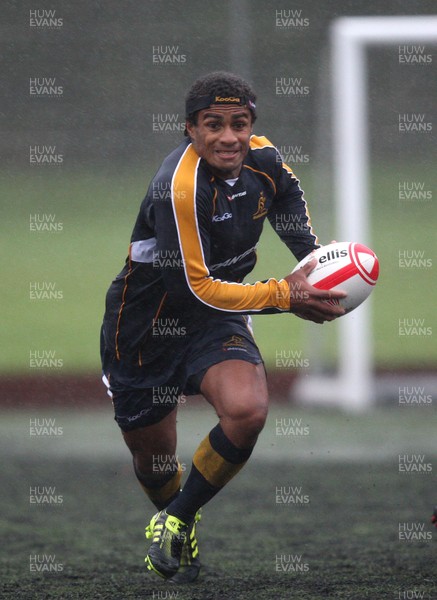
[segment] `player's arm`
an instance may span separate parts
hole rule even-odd
[[[243,313],[260,312],[264,309],[290,310],[289,290],[287,281],[272,278],[266,281],[249,284],[224,281],[214,277],[209,270],[210,232],[212,209],[212,199],[198,187],[199,183],[197,175],[199,159],[193,148],[189,146],[176,167],[171,184],[171,197],[169,202],[156,202],[154,206],[158,251],[161,255],[180,257],[180,268],[173,268],[171,264],[163,266],[162,273],[167,289],[175,296],[182,299],[188,294],[210,307],[227,312]]]
[[[157,233],[157,248],[160,255],[179,257],[180,266],[163,264],[162,274],[168,291],[182,302],[187,294],[209,307],[227,312],[242,313],[261,313],[265,311],[294,311],[294,300],[290,293],[290,278],[293,285],[295,274],[281,280],[272,278],[266,281],[251,284],[224,281],[214,277],[209,270],[210,231],[212,212],[212,201],[207,191],[200,189],[197,173],[200,159],[190,145],[180,160],[171,180],[171,197],[169,202],[155,202],[155,225]],[[342,314],[342,309],[321,303],[320,312],[325,313],[329,316]],[[306,302],[307,295],[296,299],[296,307]],[[318,295],[327,297],[325,292],[317,291]]]
[[[268,218],[274,230],[291,251],[298,261],[302,259],[313,250],[319,247],[318,239],[312,228],[308,207],[298,180],[291,169],[281,161],[279,153],[277,153],[276,170],[276,194],[268,214]]]
[[[311,252],[320,246],[318,239],[312,228],[308,207],[298,180],[291,169],[283,163],[279,153],[275,150],[276,155],[275,168],[276,195],[268,214],[268,218],[272,226],[278,235],[291,251],[297,260],[301,260]],[[302,318],[311,320],[317,323],[322,323],[326,320],[331,320],[344,313],[339,307],[335,307],[339,310],[332,311],[326,301],[331,299],[344,297],[344,293],[319,290],[308,283],[307,277],[315,265],[311,260],[305,267],[296,272],[285,277],[289,286],[290,296],[291,312]]]

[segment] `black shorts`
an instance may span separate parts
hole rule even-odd
[[[200,386],[204,375],[209,367],[221,362],[234,359],[242,360],[255,364],[263,363],[262,358],[251,331],[249,318],[244,316],[225,315],[219,319],[214,319],[194,335],[187,339],[184,345],[178,344],[174,352],[169,348],[167,352],[158,356],[156,360],[140,366],[119,360],[102,348],[103,379],[108,388],[108,393],[112,398],[115,414],[115,419],[122,430],[127,431],[157,423],[177,407],[178,403],[185,402],[185,396],[200,393]]]

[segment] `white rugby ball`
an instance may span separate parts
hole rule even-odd
[[[377,281],[379,274],[379,260],[373,251],[360,243],[338,242],[321,247],[305,257],[293,270],[293,273],[315,257],[318,263],[308,276],[308,282],[315,287],[324,290],[341,290],[346,292],[347,296],[343,299],[326,301],[333,304],[339,304],[345,308],[346,312],[350,312],[356,308],[369,296]]]

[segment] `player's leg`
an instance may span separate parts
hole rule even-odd
[[[124,366],[121,362],[107,361],[108,368],[103,380],[108,389],[108,393],[112,400],[116,420],[121,430],[125,442],[132,454],[134,471],[138,480],[146,494],[160,511],[179,493],[182,472],[176,456],[176,417],[178,402],[182,389],[172,381],[166,386],[136,388],[128,385],[131,379],[136,384],[143,374],[141,367]]]
[[[176,455],[176,416],[178,403],[185,384],[185,375],[181,379],[166,353],[163,361],[161,354],[157,356],[156,365],[135,366],[116,360],[102,346],[103,379],[113,403],[115,418],[122,432],[123,437],[132,455],[135,474],[144,491],[160,512],[179,494],[182,471]],[[179,550],[177,567],[181,567],[179,575],[182,582],[192,581],[198,576],[200,565],[196,535],[196,524],[194,520],[187,532],[186,541]],[[146,537],[153,537],[155,526],[159,529],[157,514],[152,520],[153,526],[146,527]],[[155,386],[151,387],[150,372],[159,373],[159,381]],[[167,372],[169,376],[166,384],[162,385],[162,379]],[[145,387],[137,388],[138,384],[143,381]],[[180,354],[176,352],[171,356],[176,357]]]
[[[205,504],[223,488],[241,469],[250,457],[258,436],[264,425],[268,408],[268,397],[264,366],[240,360],[229,360],[213,365],[207,370],[201,385],[201,390],[205,397],[214,407],[219,418],[219,422],[200,444],[193,457],[193,463],[187,480],[181,493],[167,508],[167,512],[186,523],[190,523],[199,508]]]
[[[160,552],[163,548],[165,552],[164,560],[170,564],[170,570],[161,571],[146,557],[147,566],[162,576],[171,577],[179,569],[175,583],[184,583],[194,581],[197,577],[201,568],[196,535],[196,521],[200,518],[199,514],[188,527],[184,528],[183,536],[173,539],[173,532],[169,532],[170,521],[165,524],[165,507],[175,499],[180,492],[182,469],[176,455],[177,431],[176,433],[177,395],[175,386],[160,386],[161,394],[155,394],[156,388],[114,394],[113,399],[117,420],[122,430],[123,437],[132,454],[135,474],[143,489],[159,511],[152,519],[150,524],[146,527],[146,538],[156,538],[156,531],[160,533]],[[173,390],[171,395],[165,391]],[[177,559],[172,558],[176,552]],[[169,397],[171,401],[170,407],[168,403]]]
[[[153,540],[146,558],[147,566],[166,578],[183,576],[186,549],[189,549],[190,559],[198,560],[195,532],[195,522],[199,515],[198,509],[209,501],[243,466],[251,454],[258,435],[264,424],[267,412],[267,389],[262,359],[251,332],[247,317],[222,315],[210,320],[190,341],[190,348],[184,363],[187,377],[184,391],[188,394],[201,392],[215,408],[220,421],[200,444],[193,457],[193,464],[182,491],[157,518],[152,519],[149,528]],[[195,572],[195,564],[191,563],[190,570]],[[190,543],[182,545],[184,539]],[[194,531],[194,540],[190,538]]]
[[[144,491],[156,507],[160,510],[166,507],[179,493],[182,470],[176,456],[176,444],[177,440],[176,425],[176,418],[177,410],[175,409],[157,423],[127,431],[122,431],[123,437],[132,455],[135,474]]]
[[[198,510],[220,491],[240,470],[249,458],[266,418],[268,399],[264,368],[262,364],[254,364],[241,360],[228,360],[215,364],[208,368],[201,384],[201,391],[215,409],[219,418],[219,422],[201,443],[193,457],[193,463],[187,480],[181,493],[160,513],[153,518],[149,526],[150,536],[154,538],[146,559],[149,568],[166,578],[172,577],[176,582],[189,581],[193,579],[185,579],[185,572],[178,581],[180,574],[179,568],[183,548],[187,548],[186,540],[194,545],[188,556],[196,561],[197,543],[195,536],[195,520],[198,516]],[[201,564],[194,562],[188,574],[192,571],[197,574]]]
[[[201,390],[208,402],[214,406],[221,426],[225,434],[234,445],[240,448],[249,448],[254,446],[265,423],[268,409],[268,395],[266,377],[263,363],[255,364],[240,360],[229,360],[214,365],[209,368],[204,377],[201,386]]]

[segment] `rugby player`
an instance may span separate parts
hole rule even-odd
[[[247,81],[227,72],[216,72],[197,79],[186,96],[186,138],[163,162],[150,184],[136,220],[125,265],[108,290],[101,340],[101,349],[104,378],[113,401],[116,420],[132,456],[136,477],[157,510],[145,532],[152,542],[145,559],[148,569],[175,583],[194,581],[200,568],[196,529],[200,508],[213,498],[242,468],[250,456],[267,415],[268,395],[263,361],[252,334],[249,321],[252,314],[290,313],[321,324],[345,313],[342,307],[324,301],[345,296],[341,292],[319,291],[306,281],[315,264],[313,260],[295,274],[251,283],[242,283],[256,263],[256,247],[266,219],[275,227],[275,222],[297,223],[301,226],[276,228],[277,233],[298,261],[319,247],[299,182],[268,139],[251,134],[256,117],[256,96]],[[188,476],[181,491],[181,467],[176,456],[176,416],[179,397],[200,392],[217,412],[218,422],[196,449]]]

